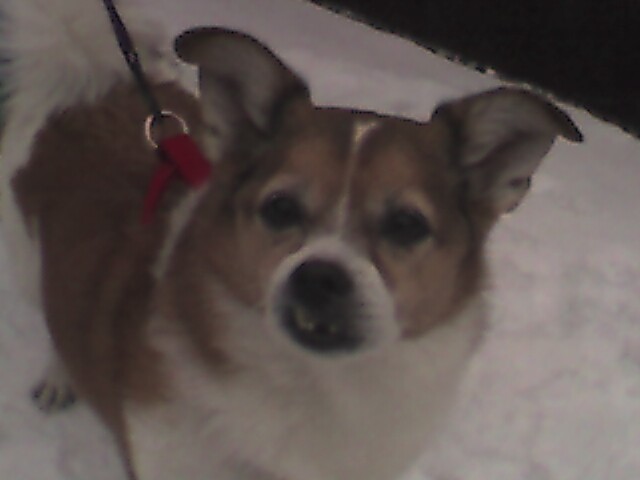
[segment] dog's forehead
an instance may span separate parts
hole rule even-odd
[[[377,189],[396,189],[413,186],[429,186],[425,178],[438,178],[445,166],[442,161],[443,142],[431,130],[430,125],[366,112],[332,109],[319,109],[292,135],[281,159],[280,173],[285,172],[304,177],[310,181],[338,185],[367,182],[377,185]]]
[[[359,137],[356,132],[353,137],[360,142],[354,148],[354,158],[357,163],[352,180],[354,187],[362,195],[367,194],[372,196],[387,197],[409,191],[430,197],[440,197],[451,185],[451,177],[452,171],[448,159],[449,139],[431,125],[407,121],[385,120],[380,124],[376,124]]]

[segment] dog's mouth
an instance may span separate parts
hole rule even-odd
[[[296,266],[289,274],[281,294],[279,313],[281,326],[288,336],[297,344],[307,350],[319,353],[348,353],[359,349],[364,340],[357,299],[359,294],[351,273],[339,262],[317,258],[306,260]]]
[[[356,351],[364,341],[362,335],[358,333],[355,320],[350,317],[346,312],[335,312],[327,311],[311,312],[306,308],[293,302],[283,308],[282,317],[283,327],[290,337],[298,344],[306,349],[320,353],[346,353]]]

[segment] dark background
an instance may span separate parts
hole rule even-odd
[[[640,0],[362,0],[310,0],[341,13],[345,13],[376,27],[407,37],[429,48],[448,51],[464,61],[493,69],[506,78],[525,81],[549,91],[561,99],[584,107],[599,117],[617,124],[640,137]]]

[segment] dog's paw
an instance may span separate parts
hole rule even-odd
[[[34,387],[31,394],[32,399],[38,409],[46,413],[56,413],[70,407],[76,403],[77,398],[71,386],[67,384],[63,385],[50,383],[45,379]]]
[[[36,384],[31,393],[31,397],[37,408],[46,413],[50,414],[59,412],[68,409],[76,403],[77,398],[68,376],[61,365],[56,361],[50,365],[41,381]]]

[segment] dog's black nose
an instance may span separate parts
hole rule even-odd
[[[291,286],[293,297],[304,306],[311,309],[320,309],[336,302],[341,302],[351,295],[354,289],[353,281],[345,270],[339,265],[334,262],[322,260],[311,260],[303,263],[295,269],[291,276]]]
[[[324,260],[309,260],[298,266],[292,273],[289,279],[289,292],[290,298],[284,314],[284,325],[289,334],[300,344],[306,348],[322,352],[333,352],[355,350],[361,342],[361,338],[357,331],[356,310],[354,299],[355,287],[352,278],[344,268],[335,262]]]

